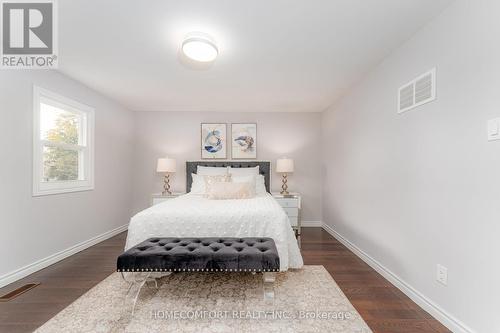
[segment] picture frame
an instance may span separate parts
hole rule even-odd
[[[257,158],[257,123],[232,123],[231,126],[231,155],[232,159],[244,159],[244,160]]]
[[[227,159],[227,124],[223,123],[201,123],[201,140],[200,144],[201,152],[201,159]]]

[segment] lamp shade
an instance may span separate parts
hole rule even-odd
[[[159,158],[157,162],[157,172],[163,172],[172,173],[176,172],[176,160],[171,158]]]
[[[294,163],[293,159],[289,158],[280,158],[282,159],[278,159],[277,162],[276,171],[279,173],[292,173],[294,170]]]

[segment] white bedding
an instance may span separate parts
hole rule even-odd
[[[285,271],[290,268],[299,268],[303,266],[303,262],[294,233],[291,227],[287,216],[281,207],[270,194],[259,195],[251,199],[229,200],[210,200],[194,194],[188,194],[166,201],[140,212],[133,217],[130,222],[125,250],[151,237],[271,237],[275,242],[280,259],[280,270]]]

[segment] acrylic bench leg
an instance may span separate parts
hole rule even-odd
[[[147,281],[151,273],[148,273],[146,277],[141,281],[139,283],[138,289],[134,298],[133,303],[132,311],[132,315],[134,315],[134,313],[137,301],[141,290],[144,285]]]
[[[263,280],[264,296],[264,300],[269,301],[275,300],[274,299],[275,294],[274,289],[274,285],[276,278],[276,273],[272,272],[264,272],[263,275]]]
[[[136,304],[141,290],[148,280],[149,279],[152,272],[147,273],[147,275],[143,278],[139,278],[139,279],[136,277],[142,273],[130,273],[132,277],[132,281],[129,281],[126,277],[125,279],[125,275],[122,271],[122,276],[123,280],[129,283],[129,286],[126,294],[125,297],[127,297],[134,286],[138,288],[133,299],[132,314],[133,315],[134,315]],[[154,279],[156,287],[158,287],[156,279]]]
[[[130,276],[131,274],[134,279],[132,281],[126,278],[126,276],[124,272],[120,272],[121,274],[122,279],[129,284],[127,291],[125,295],[126,298],[129,295],[130,291],[134,285],[135,281],[135,279],[134,273],[127,273],[130,278]]]

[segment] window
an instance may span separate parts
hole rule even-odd
[[[94,109],[88,106],[35,86],[34,91],[34,104],[33,191],[33,196],[79,191],[90,190],[94,188],[93,168],[94,114]]]

